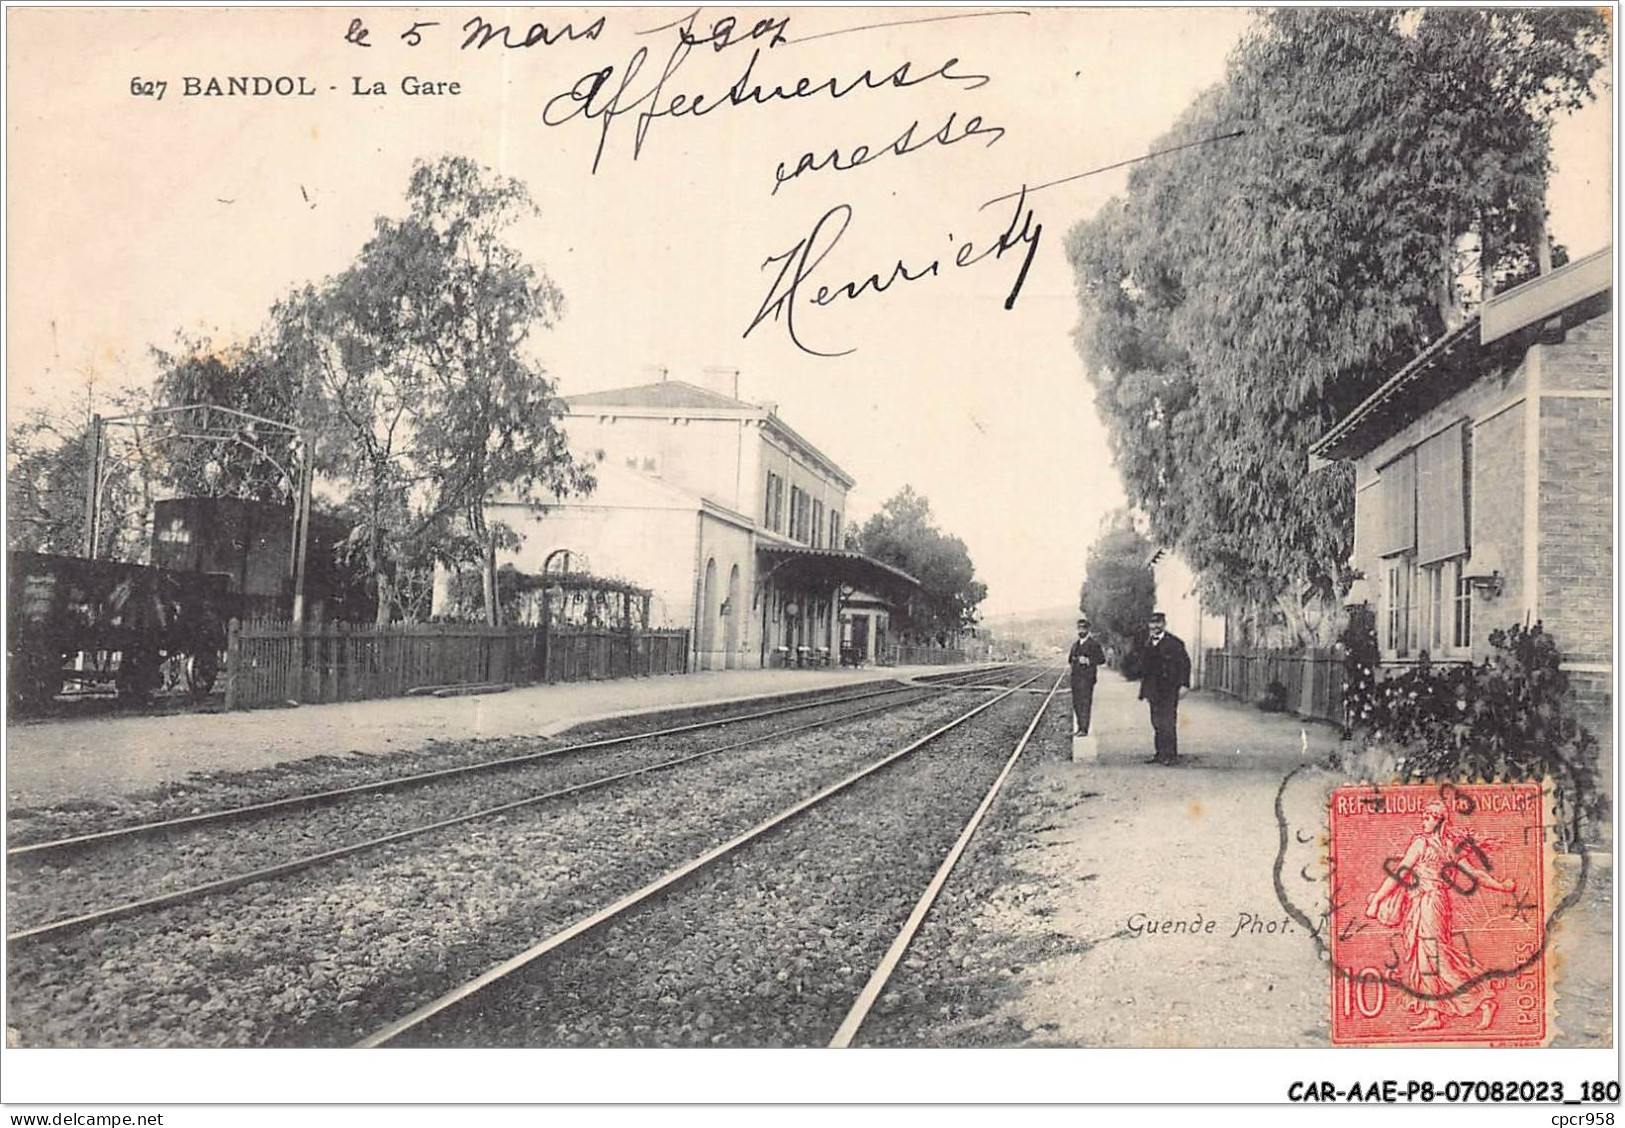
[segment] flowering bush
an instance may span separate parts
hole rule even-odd
[[[1557,644],[1538,622],[1530,628],[1517,625],[1490,633],[1493,654],[1480,664],[1433,664],[1424,653],[1418,664],[1385,678],[1377,678],[1377,649],[1370,616],[1352,618],[1345,636],[1346,663],[1345,709],[1364,746],[1391,749],[1403,777],[1417,779],[1552,779],[1560,816],[1571,839],[1578,837],[1582,818],[1601,818],[1608,806],[1598,787],[1596,738],[1575,719],[1572,699]]]

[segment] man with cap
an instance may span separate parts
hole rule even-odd
[[[1104,650],[1100,642],[1091,632],[1089,618],[1080,616],[1077,622],[1077,638],[1072,645],[1068,655],[1071,690],[1075,722],[1074,736],[1085,736],[1089,734],[1092,709],[1092,699],[1099,671],[1106,661]]]
[[[1178,761],[1177,734],[1177,708],[1181,690],[1190,684],[1191,663],[1183,641],[1166,631],[1166,615],[1155,611],[1149,621],[1149,636],[1142,655],[1139,698],[1148,702],[1154,737],[1155,755],[1151,763],[1171,765]]]

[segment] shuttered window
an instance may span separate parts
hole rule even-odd
[[[1374,580],[1376,559],[1381,553],[1381,542],[1384,536],[1381,510],[1382,490],[1380,483],[1357,491],[1355,499],[1355,519],[1354,542],[1352,559],[1357,567],[1368,572]]]
[[[1464,471],[1464,425],[1459,423],[1421,443],[1416,452],[1417,500],[1417,541],[1418,563],[1425,565],[1467,552],[1465,480]]]
[[[1416,548],[1417,512],[1416,479],[1416,451],[1410,451],[1379,470],[1383,527],[1380,555],[1387,556],[1411,552]]]

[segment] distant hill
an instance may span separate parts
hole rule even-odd
[[[995,639],[1024,641],[1036,650],[1052,647],[1066,647],[1075,635],[1075,624],[1078,613],[1076,606],[1062,606],[1000,615],[985,616],[979,625],[992,631]]]

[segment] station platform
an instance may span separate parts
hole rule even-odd
[[[682,675],[533,686],[484,695],[398,698],[227,713],[126,716],[43,720],[7,725],[4,770],[8,810],[146,792],[183,779],[192,772],[245,771],[320,755],[381,754],[417,749],[433,741],[552,735],[576,725],[642,713],[716,704],[975,668],[936,666],[708,671]]]

